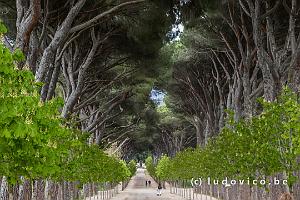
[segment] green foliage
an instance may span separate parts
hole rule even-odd
[[[137,162],[136,164],[135,160],[131,160],[127,165],[128,168],[130,172],[130,176],[134,176],[136,172],[137,168],[136,169]]]
[[[196,150],[189,149],[187,149],[183,151],[178,153],[175,157],[171,159],[167,165],[165,165],[166,167],[162,168],[162,170],[161,174],[168,174],[168,177],[163,177],[166,179],[175,180],[179,179],[184,180],[190,179],[200,174],[205,174],[200,172],[202,171],[200,170],[204,170],[202,160],[203,162],[203,156],[202,158],[200,149],[194,149]],[[167,167],[169,167],[169,168],[168,172],[166,172]]]
[[[171,22],[165,15],[167,11],[166,8],[161,7],[158,3],[149,2],[143,7],[145,8],[137,10],[137,17],[133,20],[130,18],[123,19],[122,23],[127,30],[126,36],[129,41],[124,41],[123,45],[127,48],[125,52],[133,52],[137,59],[141,59],[141,56],[154,56],[157,52],[163,45],[163,41],[167,32],[171,26]]]
[[[156,168],[154,162],[153,164],[153,160],[152,156],[148,156],[146,160],[145,161],[146,168],[150,176],[153,176],[151,177],[156,178]]]
[[[15,62],[23,60],[23,55],[18,51],[11,53],[4,45],[0,44],[0,110],[0,155],[2,162],[0,166],[2,175],[7,176],[14,183],[21,174],[29,179],[47,177],[57,172],[58,159],[59,155],[63,155],[64,151],[58,147],[71,133],[68,129],[61,126],[62,122],[59,117],[58,108],[61,104],[61,100],[55,99],[46,103],[41,103],[38,93],[39,86],[34,81],[34,77],[32,73],[26,70],[15,70]]]
[[[168,178],[168,169],[170,168],[169,164],[170,166],[170,159],[166,156],[165,155],[161,157],[156,167],[156,176],[161,180],[167,180]]]
[[[66,123],[60,118],[59,109],[63,103],[61,99],[55,99],[45,102],[41,102],[39,92],[40,84],[35,82],[33,74],[27,70],[17,70],[15,63],[22,61],[24,57],[21,52],[17,50],[12,54],[4,45],[0,43],[0,161],[0,175],[7,177],[10,183],[16,183],[21,175],[30,180],[39,179],[50,179],[60,181],[64,180],[85,182],[117,182],[128,179],[131,174],[125,162],[109,156],[96,146],[88,146],[86,143],[86,136],[79,131],[65,126]],[[6,32],[5,27],[0,22],[0,32]]]
[[[72,181],[80,181],[81,183],[98,182],[117,182],[125,180],[129,178],[131,174],[125,162],[113,157],[111,157],[106,154],[100,149],[95,145],[89,146],[83,143],[79,143],[72,149],[72,153],[69,155],[68,160],[64,160],[61,173],[58,177],[59,181],[65,180]]]
[[[7,32],[7,28],[5,26],[1,21],[0,19],[0,35],[3,34],[5,34]]]
[[[263,112],[259,115],[247,120],[241,120],[238,122],[230,122],[232,126],[223,129],[221,134],[217,138],[210,141],[204,149],[189,149],[178,153],[175,157],[170,160],[164,156],[159,163],[157,169],[157,175],[164,179],[188,179],[195,177],[222,179],[226,177],[246,179],[249,177],[250,179],[261,178],[271,176],[281,172],[287,173],[290,186],[292,186],[296,180],[293,174],[294,171],[299,170],[299,166],[296,161],[300,154],[300,105],[296,95],[286,88],[275,102],[260,101],[263,107]]]

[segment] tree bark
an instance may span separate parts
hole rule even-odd
[[[15,48],[19,48],[26,55],[28,54],[29,48],[29,44],[31,36],[31,34],[38,24],[39,19],[41,14],[41,1],[39,0],[30,0],[29,5],[30,3],[29,7],[28,7],[25,2],[27,1],[18,0],[16,1],[17,13],[17,20],[16,25],[17,29],[17,33],[15,45]],[[30,14],[26,15],[29,10],[30,9],[31,9]]]
[[[7,177],[5,176],[2,177],[0,192],[0,200],[9,200],[9,196],[8,187]]]
[[[72,28],[72,24],[74,20],[84,5],[86,1],[87,0],[79,0],[71,9],[63,22],[60,26],[60,28],[56,31],[54,36],[48,47],[45,49],[43,54],[35,77],[37,83],[38,82],[43,82],[45,81],[45,77],[50,65],[53,61],[55,53],[57,50],[62,44],[65,39],[68,35],[71,28]]]

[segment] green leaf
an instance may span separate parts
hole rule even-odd
[[[6,27],[0,19],[0,35],[3,34],[7,33],[7,31],[8,31]]]
[[[2,135],[6,138],[8,139],[12,137],[11,133],[6,127],[2,132],[2,134],[0,135]]]

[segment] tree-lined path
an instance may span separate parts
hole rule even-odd
[[[170,193],[170,189],[168,184],[166,184],[166,189],[163,189],[162,194],[161,196],[156,196],[157,192],[156,192],[158,184],[154,181],[152,177],[148,175],[148,173],[145,169],[141,168],[138,168],[135,176],[133,176],[125,190],[120,192],[117,196],[116,196],[110,199],[113,200],[153,200],[157,199],[164,200],[184,200],[186,199],[178,195]],[[210,197],[203,195],[198,194],[197,196],[195,193],[194,198],[192,198],[193,194],[191,192],[191,198],[189,199],[202,200],[217,200],[216,198]],[[146,180],[150,180],[151,182],[151,187],[147,186],[146,188],[145,184]],[[92,200],[97,199],[97,197],[94,197],[90,198],[85,199],[87,200]]]
[[[0,0],[0,200],[39,200],[110,199],[177,199],[210,200],[214,198],[225,200],[300,200],[300,35],[300,0],[87,0]],[[153,179],[170,183],[161,196],[156,196],[157,183]],[[118,191],[117,184],[130,183],[124,191]],[[146,169],[136,170],[137,162],[145,162]],[[153,181],[151,188],[145,185],[147,178]]]
[[[112,198],[112,200],[152,200],[156,199],[167,200],[184,200],[183,198],[179,196],[174,194],[170,194],[169,188],[163,189],[162,196],[158,196],[156,195],[157,183],[148,175],[146,170],[141,168],[137,169],[136,175],[131,179],[126,189],[118,194],[118,195]],[[145,187],[145,181],[147,180],[151,180],[151,186]],[[92,200],[97,198],[93,197]],[[88,197],[87,200],[89,199]]]

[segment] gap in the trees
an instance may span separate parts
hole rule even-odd
[[[161,106],[165,105],[164,100],[166,93],[163,91],[157,88],[153,88],[150,93],[150,98],[157,106]]]

